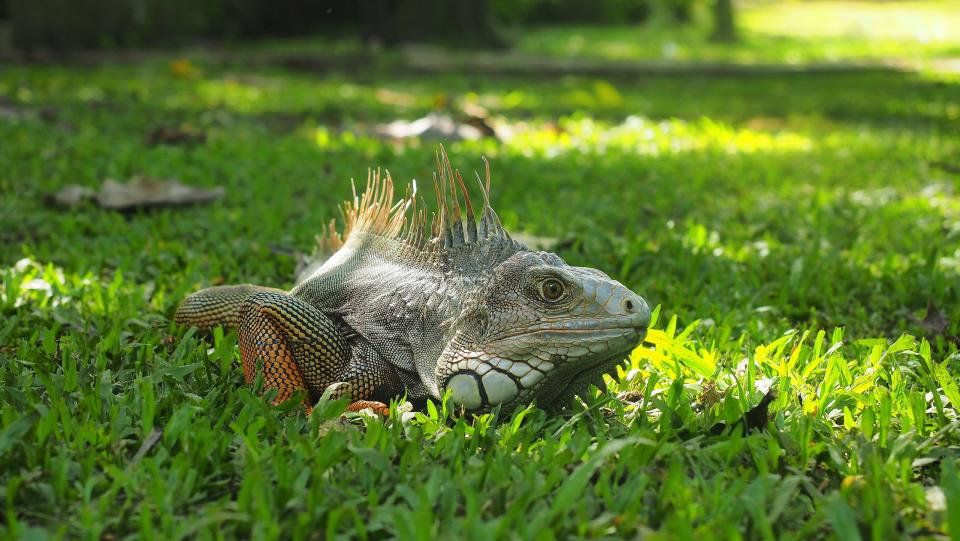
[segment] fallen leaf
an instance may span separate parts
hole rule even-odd
[[[173,76],[180,78],[190,78],[198,73],[197,69],[189,60],[181,58],[170,63],[170,71]]]
[[[164,144],[172,145],[202,143],[206,142],[206,133],[169,127],[161,126],[152,130],[147,136],[146,141],[148,145],[154,146]]]
[[[434,96],[433,101],[433,106],[435,110],[443,110],[448,108],[450,103],[450,97],[447,95],[442,93]]]
[[[426,116],[412,121],[399,120],[384,124],[374,125],[373,130],[376,135],[387,138],[398,139],[403,139],[415,137],[425,140],[442,140],[447,141],[474,140],[482,138],[484,135],[481,130],[471,125],[457,122],[450,116],[437,113],[431,113]]]
[[[498,137],[495,122],[487,110],[483,107],[473,103],[465,102],[460,107],[465,117],[464,122],[469,125],[474,127],[482,133],[484,137]]]
[[[30,113],[29,109],[17,105],[6,101],[0,101],[0,119],[7,120],[21,120],[29,117]]]
[[[41,120],[48,121],[53,121],[57,119],[59,112],[55,107],[50,106],[46,106],[39,110],[38,116]]]
[[[642,392],[637,390],[629,390],[619,393],[617,396],[618,399],[622,401],[636,403],[640,402],[644,396]]]
[[[127,183],[123,183],[110,179],[104,181],[98,192],[86,187],[73,185],[67,186],[54,194],[46,197],[47,201],[60,206],[69,207],[91,199],[104,208],[119,210],[165,206],[181,206],[211,202],[223,196],[225,190],[221,187],[207,189],[188,186],[172,179],[159,179],[143,176],[136,176]]]
[[[69,185],[46,198],[48,203],[60,206],[73,206],[90,199],[96,197],[96,192],[92,189],[88,187],[76,185]]]
[[[483,137],[490,137],[497,138],[497,132],[491,121],[487,118],[470,116],[465,119],[464,124],[472,127],[476,129],[481,133]]]
[[[179,206],[211,202],[223,196],[224,190],[221,186],[210,189],[197,188],[185,185],[176,180],[170,179],[156,179],[138,175],[127,183],[121,183],[111,179],[105,180],[97,197],[97,201],[100,206],[117,210],[144,207],[173,205]]]
[[[382,88],[375,91],[375,97],[382,103],[395,106],[410,107],[416,105],[417,97],[415,94],[394,91]]]

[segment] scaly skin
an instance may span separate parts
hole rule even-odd
[[[282,402],[303,391],[308,409],[329,385],[339,384],[337,394],[353,399],[352,409],[371,407],[382,412],[391,398],[404,395],[416,402],[450,393],[452,401],[466,410],[480,413],[498,406],[507,410],[532,401],[548,409],[563,408],[592,384],[599,385],[643,338],[651,315],[645,300],[598,270],[570,266],[553,253],[532,251],[509,237],[489,205],[489,168],[486,186],[481,185],[484,204],[477,222],[459,172],[454,172],[441,148],[438,158],[439,179],[435,178],[440,208],[428,235],[423,211],[416,211],[415,192],[394,205],[392,179],[373,175],[365,191],[343,207],[347,225],[342,235],[332,228],[321,241],[321,250],[330,257],[317,257],[289,292],[249,285],[207,288],[188,297],[177,310],[175,321],[207,330],[218,325],[238,327],[245,379],[252,382],[261,361],[265,388],[277,390],[275,402]]]

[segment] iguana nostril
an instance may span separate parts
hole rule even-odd
[[[635,308],[635,305],[632,300],[628,299],[624,301],[624,307],[627,312],[633,312]]]

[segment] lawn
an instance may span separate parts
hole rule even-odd
[[[528,54],[613,60],[730,61],[753,63],[859,62],[888,60],[913,61],[960,56],[960,3],[956,0],[921,0],[905,2],[870,2],[837,0],[799,1],[748,1],[739,3],[738,20],[741,39],[738,43],[721,45],[709,41],[710,27],[705,24],[676,27],[653,26],[579,27],[546,27],[517,31],[518,50]],[[695,12],[695,17],[704,18],[708,14]]]
[[[172,55],[133,64],[7,66],[0,74],[0,478],[4,491],[0,538],[397,538],[888,539],[960,539],[960,392],[954,379],[960,366],[960,77],[944,73],[895,71],[735,76],[561,77],[484,77],[469,73],[420,76],[382,65],[316,73],[213,62],[203,55],[180,62]],[[535,408],[464,419],[439,403],[415,415],[341,419],[341,403],[322,404],[309,419],[292,404],[274,409],[242,382],[233,332],[206,339],[171,323],[172,311],[186,293],[216,283],[250,282],[289,288],[298,259],[370,165],[386,167],[398,180],[429,179],[435,141],[385,141],[369,135],[372,124],[470,106],[482,108],[512,136],[445,145],[463,171],[481,170],[483,154],[492,161],[494,206],[510,231],[551,238],[568,263],[598,267],[660,307],[650,335],[608,389],[554,418]],[[106,178],[125,180],[140,174],[226,189],[225,198],[211,205],[122,213],[86,205],[67,210],[50,206],[48,195],[69,184],[97,187]],[[206,141],[175,145],[151,145],[147,135],[158,126],[203,133]],[[745,434],[738,422],[771,388],[777,392],[761,428]]]

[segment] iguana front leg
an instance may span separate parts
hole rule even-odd
[[[294,392],[302,389],[317,395],[328,386],[342,380],[348,369],[349,356],[346,342],[335,325],[326,315],[307,303],[278,292],[262,291],[250,296],[241,308],[239,340],[245,378],[249,383],[256,376],[256,360],[263,360],[264,388],[277,388],[275,403],[286,401]]]
[[[242,363],[245,380],[250,384],[256,376],[257,362],[261,360],[264,379],[264,389],[277,389],[274,404],[282,403],[299,391],[307,392],[305,405],[309,413],[313,399],[331,384],[344,381],[349,374],[349,355],[345,339],[332,321],[313,306],[287,295],[281,290],[250,285],[210,287],[189,296],[178,309],[175,318],[178,323],[195,326],[206,330],[219,325],[238,328]],[[351,392],[351,399],[358,400],[348,408],[355,411],[369,406],[381,411],[387,407],[381,403],[364,401],[365,396],[353,396],[357,392]]]

